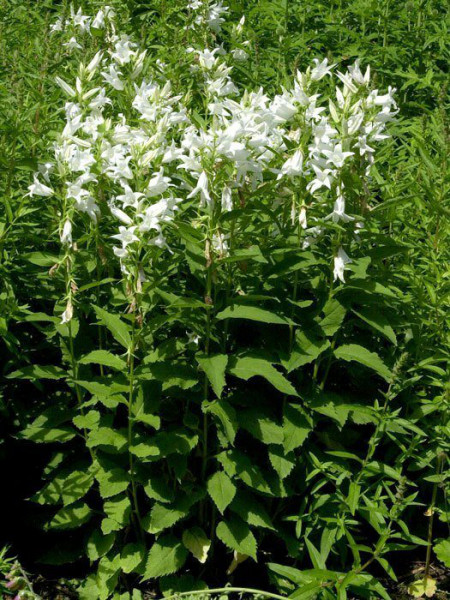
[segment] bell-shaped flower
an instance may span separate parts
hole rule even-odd
[[[28,195],[32,197],[33,196],[40,196],[47,197],[53,195],[54,191],[49,187],[43,184],[38,180],[37,175],[34,175],[34,182],[28,187],[29,191]]]
[[[200,175],[196,186],[190,193],[187,197],[189,199],[194,197],[198,194],[200,194],[202,207],[205,203],[209,206],[212,202],[209,192],[209,185],[207,176],[204,170]]]
[[[60,239],[62,244],[71,244],[72,242],[72,224],[70,220],[66,218],[62,231],[60,235]]]
[[[340,247],[337,254],[334,259],[334,264],[333,277],[335,282],[338,278],[341,282],[345,283],[344,272],[346,265],[347,264],[352,262],[342,247]]]

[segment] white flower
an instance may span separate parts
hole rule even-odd
[[[313,59],[315,66],[311,71],[311,80],[318,81],[324,77],[329,74],[331,75],[331,69],[336,65],[328,65],[328,60],[326,57],[321,63],[319,59]]]
[[[166,191],[169,186],[171,182],[170,178],[164,176],[164,169],[162,166],[158,173],[153,176],[150,181],[147,188],[147,196],[151,197],[162,194]]]
[[[63,44],[63,46],[67,47],[69,51],[71,51],[75,49],[81,49],[82,47],[77,41],[75,37],[71,37],[69,41]]]
[[[292,157],[286,160],[282,167],[277,179],[279,179],[286,175],[290,177],[297,176],[301,175],[303,171],[303,154],[301,150],[297,150]]]
[[[224,212],[228,212],[232,210],[233,209],[232,194],[231,188],[227,186],[225,186],[222,191],[221,202],[222,209]]]
[[[118,77],[123,74],[115,69],[114,65],[109,65],[109,71],[105,72],[101,72],[102,77],[116,90],[120,91],[124,89],[124,85],[123,81]]]
[[[327,163],[333,165],[338,168],[342,167],[346,159],[354,154],[353,152],[344,152],[342,149],[342,145],[343,144],[339,143],[333,146],[330,150],[326,149],[323,150],[323,154],[328,158]]]
[[[200,175],[196,186],[187,197],[189,199],[194,197],[200,193],[201,199],[201,205],[207,204],[209,206],[212,202],[209,192],[209,188],[208,179],[204,170]]]
[[[307,218],[306,207],[304,206],[302,206],[300,210],[299,217],[299,223],[303,230],[307,228]]]
[[[126,225],[131,225],[132,223],[132,219],[122,210],[116,207],[112,204],[110,204],[110,209],[112,214],[120,221]]]
[[[76,96],[76,91],[63,80],[58,76],[54,78],[56,82],[61,88],[65,92],[70,96],[68,97],[72,97]]]
[[[334,268],[333,272],[334,282],[338,278],[341,282],[345,283],[344,272],[346,264],[350,263],[352,262],[341,246],[338,251],[338,253],[334,259]]]
[[[139,241],[139,239],[134,233],[138,226],[133,226],[128,228],[124,226],[119,226],[119,233],[110,237],[116,239],[122,243],[122,249],[126,249],[128,245],[134,242]]]
[[[28,187],[29,191],[29,196],[40,196],[47,197],[53,195],[54,191],[49,187],[43,184],[37,179],[37,175],[34,175],[34,183]]]
[[[72,242],[72,224],[70,220],[66,219],[60,236],[60,240],[62,244],[71,244]]]
[[[334,204],[333,212],[325,218],[327,220],[331,219],[335,223],[340,221],[347,222],[352,221],[355,219],[345,213],[345,200],[343,196],[339,194]]]
[[[66,308],[64,311],[61,316],[61,320],[60,324],[67,324],[72,319],[73,315],[73,307],[72,303],[69,299],[66,306]]]

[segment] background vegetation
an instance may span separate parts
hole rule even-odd
[[[158,582],[162,592],[227,584],[259,588],[300,598],[316,597],[333,598],[341,592],[320,585],[328,569],[355,575],[350,593],[357,597],[388,597],[379,582],[398,593],[397,579],[406,588],[414,579],[437,578],[439,595],[445,598],[445,566],[449,567],[447,485],[448,478],[449,334],[449,228],[448,107],[449,21],[447,4],[441,0],[379,1],[232,1],[224,30],[232,40],[231,27],[245,14],[245,36],[250,42],[250,59],[234,69],[234,79],[244,87],[263,87],[273,94],[291,82],[296,69],[305,69],[315,57],[327,57],[339,67],[359,58],[363,66],[370,63],[378,89],[396,86],[400,113],[377,159],[371,191],[373,230],[370,270],[357,263],[359,284],[349,285],[339,298],[345,308],[345,319],[328,325],[330,343],[354,341],[380,354],[393,373],[386,385],[359,364],[316,360],[303,366],[299,380],[312,434],[296,453],[292,490],[283,501],[265,497],[264,481],[248,485],[255,496],[242,498],[236,514],[251,525],[259,544],[259,562],[249,560],[229,577],[225,572],[233,555],[219,548],[214,565],[207,571],[193,567],[177,579],[165,574]],[[68,14],[68,2],[0,0],[0,93],[1,177],[0,256],[1,412],[0,457],[4,488],[1,535],[30,571],[82,580],[90,572],[95,552],[87,558],[84,549],[91,530],[47,528],[56,510],[32,501],[42,482],[57,466],[59,444],[35,444],[26,433],[44,410],[60,401],[57,382],[12,379],[10,374],[30,364],[58,364],[62,361],[53,316],[55,303],[60,301],[60,285],[47,274],[55,255],[54,220],[40,198],[25,197],[38,162],[48,154],[48,144],[64,124],[64,96],[54,77],[62,72],[72,73],[77,62],[48,30],[58,16]],[[151,55],[166,62],[180,82],[185,76],[179,65],[186,46],[181,1],[111,0],[123,29],[134,35]],[[254,457],[277,436],[270,393],[262,382],[247,385],[244,392],[259,401],[258,414],[241,398],[234,398],[234,425],[239,432],[237,452]],[[257,347],[261,336],[276,345],[276,326],[249,323],[233,332],[240,345],[251,339]],[[298,299],[307,301],[314,289],[323,309],[325,298],[314,286],[315,272],[300,272]],[[189,307],[177,309],[168,300],[160,313],[171,319],[190,319]],[[94,14],[102,3],[92,0],[79,3],[86,14]],[[261,280],[266,275],[262,266],[252,283],[255,296],[262,293]],[[293,469],[292,455],[279,457],[278,471]],[[321,376],[321,390],[307,384],[317,367]],[[102,578],[105,597],[115,588],[109,573]],[[327,314],[305,312],[305,320],[325,319]],[[106,265],[102,277],[117,277],[117,269]],[[264,505],[260,512],[249,514],[258,497]],[[248,427],[251,420],[260,420],[260,429]],[[137,576],[121,588],[139,585]],[[294,420],[297,435],[306,426]],[[86,285],[95,267],[83,275]],[[83,597],[95,597],[86,585]],[[286,292],[292,294],[293,279]]]

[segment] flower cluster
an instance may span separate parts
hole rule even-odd
[[[203,103],[201,120],[191,92],[175,95],[163,65],[151,61],[128,36],[116,34],[113,10],[105,6],[93,19],[73,10],[69,19],[52,26],[55,32],[67,27],[85,34],[99,28],[104,28],[105,49],[97,52],[87,64],[81,62],[74,85],[58,77],[57,82],[69,98],[65,106],[66,124],[54,146],[54,162],[43,165],[30,188],[30,195],[49,196],[55,193],[62,201],[60,236],[62,245],[72,244],[72,230],[77,214],[86,214],[94,224],[102,218],[116,226],[114,251],[125,274],[140,272],[140,279],[153,258],[151,248],[168,248],[164,229],[186,208],[194,206],[197,214],[209,217],[211,246],[220,257],[227,254],[233,241],[230,231],[222,231],[218,216],[237,207],[236,196],[243,190],[258,191],[259,186],[271,182],[275,208],[284,211],[285,198],[289,198],[292,223],[301,226],[303,249],[311,246],[328,231],[332,232],[334,252],[334,279],[344,280],[344,270],[350,259],[342,246],[343,236],[348,240],[362,227],[362,215],[354,202],[348,211],[348,199],[353,192],[347,188],[345,173],[353,169],[362,179],[370,175],[376,144],[387,137],[386,125],[397,112],[392,88],[385,95],[370,89],[370,68],[362,73],[358,61],[344,72],[336,71],[334,91],[332,81],[335,65],[318,60],[304,72],[297,72],[292,87],[271,98],[262,90],[239,90],[231,78],[233,57],[225,53],[222,46],[207,49],[199,43],[186,49],[186,61],[199,83],[199,90]],[[192,0],[188,8],[194,15],[193,28],[208,27],[218,34],[227,9],[219,2]]]

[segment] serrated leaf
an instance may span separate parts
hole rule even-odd
[[[377,354],[368,350],[362,346],[354,344],[346,344],[348,345],[343,345],[337,348],[334,352],[336,358],[347,361],[355,361],[374,370],[388,382],[391,378],[392,374],[388,367],[383,362]]]
[[[105,535],[97,529],[92,532],[92,533],[88,540],[86,549],[88,557],[91,561],[96,561],[107,553],[112,547],[114,543],[115,538],[115,534],[111,533],[107,535]]]
[[[60,509],[51,520],[47,527],[49,529],[65,530],[77,528],[87,522],[91,518],[92,512],[90,508],[86,503],[80,502]]]
[[[109,313],[105,310],[95,305],[93,307],[98,318],[101,324],[106,326],[113,336],[122,346],[128,350],[131,344],[131,337],[129,331],[129,326],[123,321],[122,321],[118,315]]]
[[[79,360],[79,364],[96,364],[112,368],[122,372],[127,372],[127,367],[126,362],[117,356],[105,350],[95,350],[84,356]]]
[[[225,371],[228,361],[228,356],[224,354],[209,355],[197,353],[195,358],[205,373],[212,387],[215,394],[220,399],[225,383]]]
[[[258,501],[255,494],[246,490],[238,490],[238,491],[230,506],[231,510],[239,515],[240,518],[245,522],[255,527],[261,527],[273,530],[275,529],[273,525],[272,521],[263,504]]]
[[[292,324],[292,321],[271,311],[270,311],[256,307],[244,305],[234,305],[227,308],[216,315],[216,320],[233,319],[243,319],[261,322],[271,324],[287,325]]]
[[[250,556],[256,561],[257,559],[257,545],[256,540],[249,528],[247,524],[237,517],[234,517],[225,521],[221,521],[216,528],[216,536],[229,548],[237,552]]]
[[[408,593],[416,598],[420,598],[424,596],[430,598],[434,596],[437,590],[437,584],[436,580],[430,577],[427,577],[422,579],[414,581],[408,588]]]
[[[240,357],[230,357],[229,362],[228,372],[237,377],[246,381],[255,376],[260,376],[264,378],[272,384],[277,389],[281,392],[288,395],[299,396],[290,383],[268,360],[249,356],[242,356]]]
[[[442,539],[435,544],[433,548],[438,560],[442,562],[446,567],[450,567],[450,540]]]
[[[217,417],[223,429],[223,431],[230,444],[233,444],[238,430],[237,418],[235,409],[231,405],[231,404],[224,400],[208,402],[203,403],[202,407],[205,412],[210,413]]]
[[[152,547],[149,553],[144,573],[143,579],[146,580],[172,574],[180,569],[183,565],[187,557],[188,552],[176,537],[172,535],[166,535],[159,538]]]
[[[284,436],[283,445],[285,452],[288,453],[294,450],[302,445],[308,436],[312,429],[312,423],[310,418],[301,406],[297,404],[286,404],[284,412],[283,427]]]
[[[287,477],[295,466],[295,456],[293,452],[285,452],[283,448],[277,445],[269,445],[269,459],[272,466],[280,478],[283,479]]]
[[[20,379],[28,379],[32,380],[37,379],[49,379],[56,380],[65,378],[67,374],[64,370],[59,367],[51,365],[29,365],[6,375],[6,378],[11,379],[17,378]]]
[[[128,574],[136,570],[143,561],[145,556],[145,545],[138,543],[128,543],[123,549],[120,556],[120,566],[123,572]]]
[[[337,299],[333,298],[328,300],[323,309],[324,317],[319,323],[321,328],[327,336],[331,337],[339,330],[345,317],[346,309]]]
[[[208,538],[203,530],[199,527],[194,527],[183,532],[182,539],[184,545],[200,563],[204,564],[208,557],[208,553],[211,546],[211,542]]]
[[[397,339],[394,331],[385,315],[377,308],[373,307],[361,307],[357,310],[353,308],[353,312],[361,319],[367,323],[395,345],[397,345]]]
[[[209,478],[207,484],[207,489],[209,494],[215,503],[218,509],[222,514],[234,498],[236,491],[236,487],[229,477],[222,471],[218,471]]]

